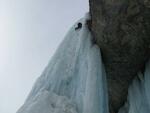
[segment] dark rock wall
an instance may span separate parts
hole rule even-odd
[[[123,105],[126,100],[127,97],[128,87],[139,70],[144,69],[144,65],[146,61],[147,61],[150,54],[150,1],[148,0],[89,0],[90,6],[91,22],[90,26],[89,26],[95,39],[96,39],[96,43],[98,44],[101,49],[103,57],[103,59],[106,69],[108,85],[109,101],[110,109],[111,113],[116,113],[121,106]]]

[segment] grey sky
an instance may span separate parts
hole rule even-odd
[[[36,79],[40,75],[50,59],[59,44],[68,30],[70,26],[74,25],[74,22],[83,17],[86,12],[88,12],[88,0],[0,0],[0,113],[15,113],[18,108],[22,105],[24,101],[32,87],[32,86]]]

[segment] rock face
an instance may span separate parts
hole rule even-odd
[[[129,85],[139,70],[144,69],[144,65],[150,55],[150,1],[148,0],[89,0],[90,6],[91,21],[89,25],[90,28],[94,37],[102,52],[104,64],[105,64],[107,75],[108,87],[110,111],[112,113],[117,113],[118,109],[123,105],[127,98],[128,88]]]

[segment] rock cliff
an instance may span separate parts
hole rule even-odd
[[[117,113],[118,109],[123,105],[127,98],[128,88],[129,84],[131,83],[133,78],[134,78],[138,71],[143,70],[144,70],[144,67],[145,63],[150,55],[150,1],[148,0],[89,0],[90,8],[91,20],[89,23],[89,28],[90,28],[93,35],[96,40],[96,42],[101,49],[103,57],[103,60],[106,68],[108,88],[109,98],[110,112],[113,113]]]

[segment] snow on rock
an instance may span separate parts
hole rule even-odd
[[[90,33],[87,27],[86,21],[90,18],[87,14],[83,19],[79,20],[69,31],[65,38],[62,42],[46,68],[41,76],[37,80],[33,88],[23,106],[19,109],[17,113],[108,113],[106,88],[105,73],[103,65],[101,59],[100,51],[98,47],[92,43],[92,38]],[[82,23],[82,27],[75,29],[80,21]]]

